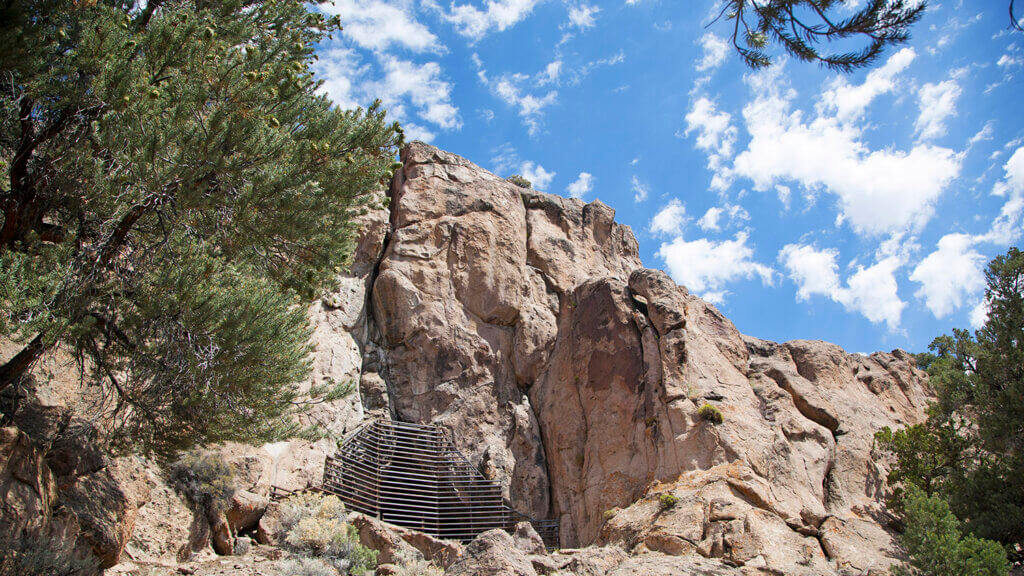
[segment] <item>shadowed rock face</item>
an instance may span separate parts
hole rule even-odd
[[[926,377],[904,351],[853,356],[825,342],[797,341],[780,344],[743,336],[715,307],[690,294],[661,271],[643,269],[631,229],[616,223],[610,207],[521,189],[459,157],[419,142],[402,150],[403,167],[391,184],[389,209],[370,210],[360,218],[361,231],[351,269],[339,278],[339,290],[310,307],[315,343],[313,373],[303,387],[347,379],[359,384],[360,395],[320,405],[304,418],[343,435],[370,413],[448,427],[457,446],[489,477],[499,482],[514,508],[534,518],[559,518],[562,547],[604,545],[562,560],[576,574],[749,573],[826,574],[883,572],[899,557],[883,506],[886,469],[872,451],[875,430],[921,422],[929,395]],[[134,555],[163,559],[208,546],[210,526],[184,527],[190,516],[183,503],[154,477],[135,491],[128,479],[104,471],[111,491],[131,495],[112,513],[90,509],[90,486],[83,481],[67,494],[82,524],[84,538],[109,565],[127,545]],[[241,489],[260,502],[272,484],[292,491],[319,484],[324,458],[335,446],[327,440],[258,447],[228,445],[221,452],[237,470]],[[507,547],[498,534],[474,548],[484,563]],[[703,420],[698,412],[705,403],[717,407],[724,419],[719,425]],[[532,573],[531,563],[514,558],[502,564],[508,573]],[[46,508],[51,488],[40,488],[36,505],[29,498],[21,509]],[[190,542],[162,547],[160,538],[181,540],[186,531]],[[676,499],[672,507],[661,503],[667,493]],[[43,475],[36,484],[53,486]]]

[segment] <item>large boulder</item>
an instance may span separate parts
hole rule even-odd
[[[2,501],[0,508],[0,532],[4,535],[29,534],[44,534],[49,531],[58,495],[55,476],[47,465],[43,454],[26,434],[14,426],[0,428],[0,494]]]
[[[490,530],[480,535],[468,545],[462,558],[450,567],[445,573],[449,576],[476,576],[485,574],[489,576],[537,576],[537,573],[526,554],[516,546],[512,537],[506,532],[502,530]]]
[[[145,471],[147,480],[151,487],[149,498],[138,510],[132,534],[126,546],[126,551],[135,561],[168,564],[191,556],[193,551],[189,549],[188,543],[196,537],[192,534],[193,520],[193,513],[184,497],[168,484],[155,466],[147,466]],[[199,546],[197,552],[203,549]]]
[[[108,568],[117,564],[133,533],[139,509],[148,502],[151,488],[147,472],[139,461],[131,457],[111,461],[101,469],[80,475],[60,477],[59,491],[61,503],[76,514],[81,528],[79,542],[88,546],[100,562],[101,567]]]

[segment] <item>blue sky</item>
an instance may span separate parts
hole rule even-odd
[[[366,105],[378,96],[411,138],[420,138],[504,176],[519,172],[545,192],[603,201],[617,211],[617,220],[633,227],[645,266],[664,269],[679,283],[717,304],[743,333],[778,341],[802,338],[829,340],[859,353],[898,347],[921,352],[935,336],[957,327],[977,326],[983,319],[984,265],[1020,240],[1024,207],[1024,33],[1010,31],[1003,1],[933,2],[908,44],[889,51],[870,69],[843,76],[780,56],[773,68],[754,73],[727,46],[728,23],[708,24],[717,11],[715,1],[626,0],[582,2],[558,0],[336,0],[322,9],[341,16],[345,32],[319,47],[317,68],[326,92],[341,106]]]

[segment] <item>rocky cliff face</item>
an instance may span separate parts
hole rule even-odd
[[[327,380],[359,382],[360,395],[319,406],[306,417],[341,435],[371,414],[448,427],[457,444],[486,475],[498,481],[514,508],[534,518],[559,518],[563,547],[598,544],[654,559],[670,573],[688,566],[719,566],[722,573],[857,574],[886,569],[899,556],[883,508],[885,468],[872,451],[873,433],[883,426],[900,426],[923,421],[928,392],[926,377],[905,352],[851,355],[828,343],[801,341],[779,344],[745,337],[713,306],[690,294],[661,271],[643,269],[631,229],[615,222],[612,208],[522,189],[456,156],[418,142],[402,150],[403,167],[389,189],[390,208],[365,213],[355,261],[336,293],[310,307],[316,345],[313,375],[304,387]],[[255,499],[273,485],[294,489],[319,484],[324,455],[333,451],[332,441],[224,449]],[[152,490],[131,503],[133,521],[146,529],[129,538],[115,526],[100,532],[118,535],[113,550],[162,559],[183,553],[179,547],[161,546],[155,535],[166,518],[187,517],[179,498],[151,477]],[[581,568],[575,573],[634,573],[622,551],[580,557],[572,562],[608,563],[608,570]],[[722,413],[720,424],[700,417],[705,403]],[[87,526],[93,517],[85,509],[78,517]]]
[[[791,572],[825,573],[846,565],[861,568],[888,566],[894,547],[881,518],[885,470],[872,456],[872,435],[878,428],[920,422],[928,395],[926,379],[906,353],[850,355],[827,343],[802,341],[777,344],[743,336],[718,310],[673,283],[662,271],[642,269],[632,231],[614,222],[614,211],[599,202],[589,204],[518,188],[456,156],[416,142],[403,151],[404,168],[391,186],[390,232],[369,300],[379,336],[375,346],[394,415],[402,420],[442,423],[453,430],[459,446],[504,486],[514,506],[533,517],[559,517],[564,547],[608,541],[725,558],[736,564],[763,563]],[[684,502],[671,513],[642,514],[645,495],[672,490]],[[718,407],[724,418],[720,425],[703,420],[697,412],[704,403]]]

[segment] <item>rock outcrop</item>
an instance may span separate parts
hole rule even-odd
[[[883,426],[900,426],[922,421],[928,396],[926,378],[903,351],[862,357],[821,342],[771,343],[743,336],[715,307],[693,296],[660,271],[642,269],[631,230],[614,222],[614,211],[599,202],[587,204],[516,187],[458,157],[415,142],[403,151],[404,168],[391,185],[391,233],[372,288],[373,316],[378,327],[390,405],[399,420],[440,423],[453,431],[456,442],[485,472],[501,482],[514,507],[530,516],[559,518],[562,546],[615,543],[632,550],[720,558],[733,565],[812,574],[888,567],[897,557],[882,505],[885,471],[872,454],[873,433]],[[652,504],[658,494],[672,492],[681,502],[671,515]],[[721,425],[701,419],[699,408],[710,403],[724,415]]]
[[[866,574],[885,571],[899,556],[884,507],[886,467],[872,450],[875,430],[921,422],[929,396],[927,378],[904,351],[853,356],[825,342],[797,341],[779,344],[742,335],[719,310],[674,283],[664,272],[643,268],[631,230],[615,222],[611,207],[520,188],[456,156],[415,141],[402,150],[403,165],[387,193],[390,207],[368,210],[360,219],[361,231],[351,269],[339,279],[339,289],[309,308],[315,343],[313,374],[302,388],[350,380],[359,394],[317,407],[304,417],[341,436],[370,414],[447,427],[455,443],[486,476],[499,482],[512,507],[527,516],[560,520],[562,547],[591,546],[568,554],[543,555],[529,533],[488,533],[459,553],[420,538],[360,520],[360,536],[389,550],[388,561],[415,551],[460,573],[548,574]],[[188,529],[180,498],[158,479],[122,466],[97,468],[75,483],[111,479],[122,492],[109,523],[82,506],[86,539],[102,555],[128,550],[158,561],[215,545],[230,553],[230,537],[255,527],[261,543],[274,542],[274,509],[260,520],[271,485],[294,490],[319,485],[325,455],[335,450],[333,440],[262,446],[225,445],[220,451],[235,468],[242,493],[221,527],[202,522]],[[29,419],[44,431],[58,428],[71,416],[50,403]],[[132,524],[188,541],[171,548],[130,533]],[[44,507],[58,485],[43,472],[34,476],[40,502],[20,505]],[[11,439],[0,452],[39,459]],[[713,409],[721,414],[721,422],[701,417]]]

